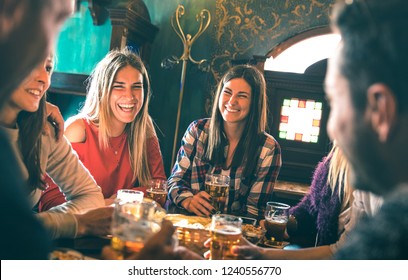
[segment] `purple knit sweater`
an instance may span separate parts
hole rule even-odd
[[[314,243],[317,233],[318,235],[316,246],[334,244],[338,239],[338,217],[340,213],[341,203],[338,194],[338,186],[336,186],[334,196],[327,181],[330,159],[326,157],[318,164],[315,170],[309,193],[294,207],[290,209],[290,214],[296,217],[298,225],[296,232],[289,232],[291,239],[294,239],[307,236]],[[314,245],[309,242],[308,246]]]

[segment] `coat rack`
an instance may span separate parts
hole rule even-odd
[[[197,33],[193,36],[190,34],[185,35],[180,24],[180,18],[185,14],[185,10],[183,5],[179,4],[174,15],[172,16],[171,21],[172,28],[182,41],[184,49],[183,53],[181,57],[171,56],[164,59],[161,64],[161,67],[165,69],[172,69],[182,60],[182,68],[180,84],[180,89],[178,106],[173,146],[171,163],[170,172],[175,161],[177,142],[180,119],[181,110],[183,98],[187,64],[188,60],[197,65],[200,70],[205,72],[209,72],[210,66],[207,60],[203,59],[199,61],[194,60],[191,56],[191,49],[193,44],[204,32],[208,27],[211,21],[211,13],[206,9],[201,10],[196,16],[197,21],[200,23]]]

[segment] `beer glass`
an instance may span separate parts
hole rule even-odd
[[[289,210],[290,206],[286,204],[277,202],[267,202],[265,214],[265,227],[267,231],[266,236],[268,239],[273,238],[278,244],[283,242],[284,235],[289,216]]]
[[[223,213],[224,211],[227,198],[228,198],[229,192],[230,177],[225,175],[217,174],[219,175],[213,174],[207,174],[205,181],[205,190],[211,197],[211,204],[215,209],[217,213]]]
[[[212,220],[210,230],[211,235],[210,250],[211,254],[210,255],[210,260],[230,260],[237,259],[237,257],[231,253],[231,247],[239,244],[242,234],[242,219],[238,217],[229,215],[221,214],[216,214],[212,216]]]
[[[153,179],[148,182],[147,191],[146,189],[147,195],[148,197],[152,199],[158,203],[164,208],[167,198],[168,190],[167,181],[165,180],[157,179]]]
[[[156,202],[136,201],[130,201],[122,200],[119,196],[115,201],[115,206],[112,224],[112,236],[111,245],[115,250],[119,252],[119,258],[122,259],[131,254],[140,252],[144,245],[145,241],[155,233],[161,229],[160,222],[155,219],[155,214],[157,206]]]

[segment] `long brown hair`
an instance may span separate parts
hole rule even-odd
[[[247,117],[247,121],[241,138],[236,148],[236,152],[233,157],[231,167],[236,168],[244,163],[245,167],[243,173],[244,177],[251,175],[257,163],[259,145],[263,139],[263,134],[267,126],[267,101],[265,80],[263,74],[255,67],[248,65],[238,65],[229,69],[218,84],[215,97],[213,101],[212,113],[210,123],[208,141],[205,156],[212,164],[221,164],[225,162],[224,148],[227,144],[223,131],[223,119],[218,107],[218,102],[225,84],[229,81],[236,78],[242,78],[251,86],[251,99],[250,111]]]
[[[30,191],[33,191],[38,188],[44,190],[45,188],[45,183],[43,179],[43,173],[40,160],[41,150],[41,138],[44,125],[46,121],[46,94],[44,94],[40,101],[38,110],[34,112],[21,111],[18,115],[17,120],[17,124],[19,128],[19,142],[24,163],[27,169],[29,175],[28,184]]]

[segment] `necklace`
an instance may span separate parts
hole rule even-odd
[[[123,134],[117,137],[113,137],[109,138],[109,145],[115,155],[119,155],[118,154],[125,142],[124,140],[126,139],[126,133],[121,133]]]

